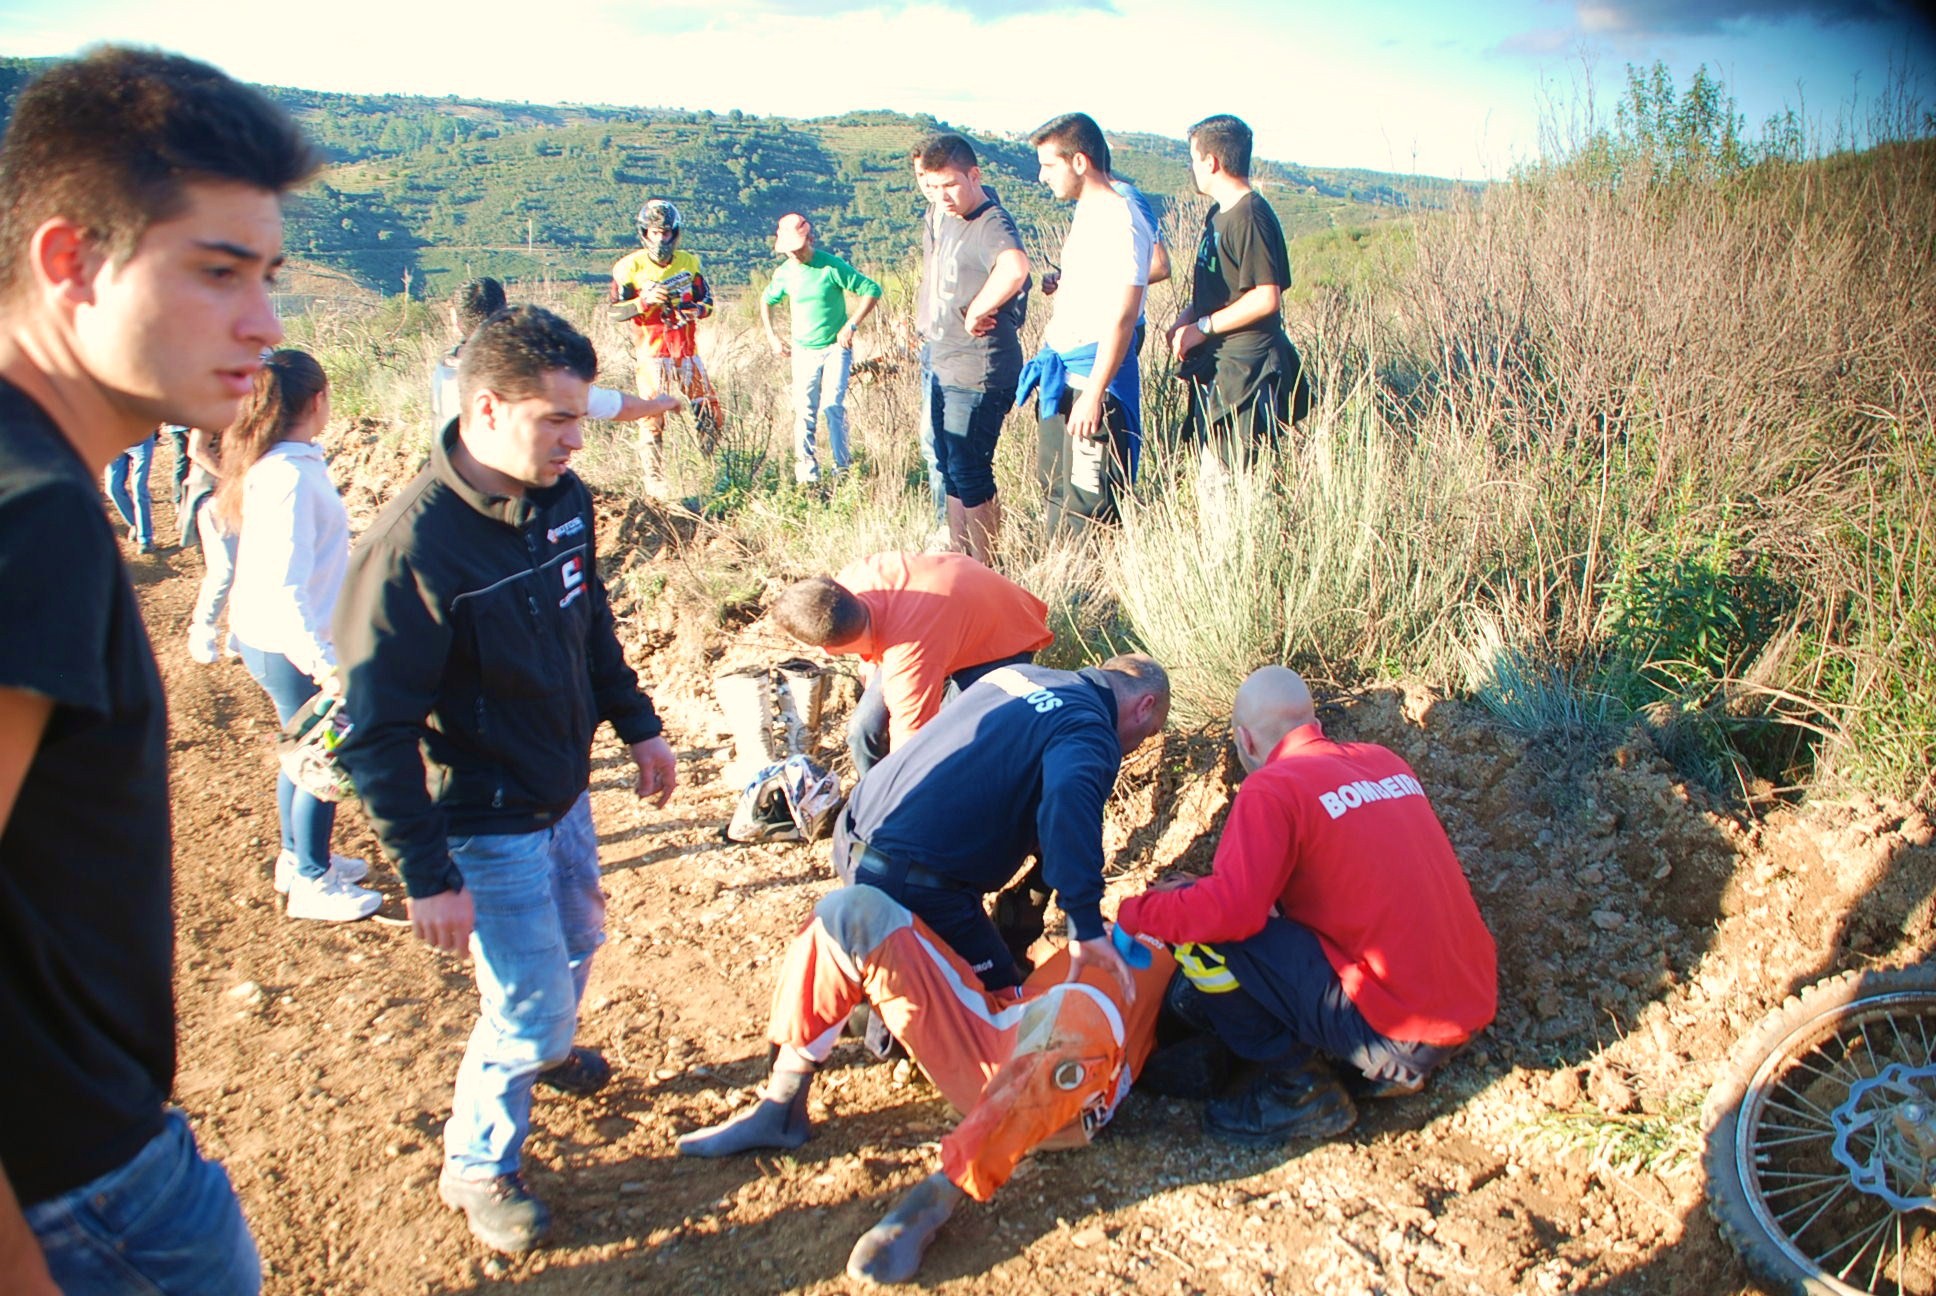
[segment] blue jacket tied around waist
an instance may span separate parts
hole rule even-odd
[[[1020,376],[1017,403],[1022,404],[1040,387],[1039,417],[1047,417],[1057,412],[1062,396],[1069,386],[1068,376],[1089,377],[1092,373],[1098,349],[1096,344],[1090,343],[1063,353],[1044,347],[1025,364]],[[1132,445],[1140,442],[1142,432],[1140,416],[1140,370],[1137,361],[1138,348],[1132,343],[1106,389],[1123,408],[1127,433]]]

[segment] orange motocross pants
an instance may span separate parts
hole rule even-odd
[[[818,1062],[828,1057],[854,1007],[866,998],[951,1105],[965,1117],[942,1142],[942,1167],[950,1181],[977,1200],[987,1201],[1033,1148],[1083,1146],[1114,1113],[1151,1048],[1157,1012],[1174,965],[1166,950],[1154,945],[1151,967],[1136,972],[1134,1004],[1123,1005],[1120,990],[1106,972],[1087,971],[1079,981],[1064,983],[1070,965],[1066,951],[1043,964],[1019,991],[996,996],[985,992],[969,966],[908,910],[879,890],[859,884],[824,897],[788,950],[773,1002],[770,1039]]]
[[[703,451],[709,455],[715,450],[723,423],[723,411],[717,391],[702,360],[696,354],[678,358],[650,354],[642,350],[637,357],[637,388],[640,395],[647,398],[667,394],[676,394],[686,399]],[[651,421],[662,427],[663,418]]]

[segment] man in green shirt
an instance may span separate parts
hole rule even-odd
[[[882,287],[840,257],[817,249],[811,221],[799,214],[788,214],[780,220],[773,250],[787,258],[776,269],[761,301],[762,322],[775,355],[792,355],[792,398],[796,415],[794,447],[796,482],[813,483],[820,478],[813,437],[820,414],[824,413],[835,473],[846,471],[850,461],[844,401],[852,365],[852,346],[855,330],[880,301]],[[791,344],[781,338],[773,326],[772,307],[784,299],[790,302]]]

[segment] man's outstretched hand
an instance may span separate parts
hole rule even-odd
[[[640,799],[651,799],[656,807],[664,808],[677,784],[676,760],[672,750],[662,737],[655,737],[632,745],[628,748],[639,772],[634,792]]]
[[[1085,968],[1098,967],[1107,971],[1118,983],[1125,1005],[1134,1003],[1136,991],[1134,979],[1129,964],[1115,948],[1110,938],[1106,935],[1092,940],[1075,942],[1070,945],[1070,970],[1064,982],[1073,982],[1079,979]]]

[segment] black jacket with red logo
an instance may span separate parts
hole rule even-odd
[[[449,461],[455,421],[435,439],[430,461],[357,542],[334,614],[334,631],[352,731],[338,751],[388,854],[397,860],[411,897],[434,895],[463,885],[446,845],[448,837],[538,831],[559,820],[589,786],[591,736],[604,719],[628,745],[659,735],[661,723],[623,655],[595,561],[592,496],[574,473],[518,499],[485,494],[463,480]]]

